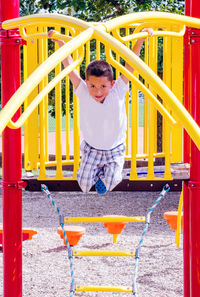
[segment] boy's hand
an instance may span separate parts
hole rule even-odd
[[[140,31],[143,32],[147,32],[149,36],[153,36],[154,30],[151,28],[144,28]]]
[[[54,42],[57,42],[59,46],[60,47],[61,47],[66,43],[62,40],[57,39],[55,38],[50,39]],[[50,38],[57,34],[58,34],[60,33],[54,30],[49,30],[48,33],[48,37],[50,37]]]

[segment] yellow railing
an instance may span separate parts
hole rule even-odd
[[[198,147],[200,147],[200,129],[182,105],[183,93],[183,37],[185,30],[185,25],[200,28],[200,19],[166,13],[147,12],[145,13],[136,13],[120,17],[104,23],[97,24],[89,23],[67,16],[50,14],[29,16],[3,22],[3,29],[10,29],[18,27],[22,36],[28,43],[24,48],[24,76],[25,81],[0,113],[0,132],[8,125],[11,128],[17,128],[25,124],[25,168],[29,170],[40,169],[39,179],[75,179],[80,159],[80,149],[79,108],[76,96],[72,92],[67,74],[73,69],[80,70],[80,65],[83,69],[92,59],[98,59],[106,57],[107,61],[113,66],[117,77],[123,72],[130,80],[130,91],[126,99],[126,107],[128,119],[126,160],[131,160],[130,180],[138,179],[137,170],[137,159],[144,159],[148,160],[148,173],[146,179],[155,179],[154,170],[154,163],[156,159],[161,157],[165,158],[165,173],[161,179],[172,179],[169,163],[182,161],[182,127],[186,129]],[[55,161],[50,161],[50,142],[52,135],[48,130],[48,119],[49,101],[48,94],[55,89],[55,144]],[[147,37],[147,33],[139,31],[145,27],[152,27],[154,31],[154,37],[146,38],[144,50],[144,62],[129,49],[138,38]],[[66,40],[66,45],[59,49],[55,48],[55,52],[48,58],[49,46],[47,31],[53,27],[60,33],[55,37]],[[13,114],[24,103],[25,110],[16,124],[11,121]],[[62,70],[61,61],[69,54],[73,55],[74,63]],[[159,79],[158,62],[158,45],[161,52],[163,68],[163,77]],[[69,178],[63,176],[63,165],[73,164],[73,171]],[[133,74],[129,73],[121,63],[122,59],[126,61],[133,66],[135,70]],[[54,166],[56,170],[55,176],[47,178],[46,167]],[[144,126],[139,128],[139,109],[143,106]],[[65,132],[62,131],[62,103],[66,108],[65,124]],[[70,129],[70,107],[73,101],[73,133]],[[143,92],[144,104],[138,104],[138,91]],[[157,112],[161,113],[162,129],[158,131],[158,119]],[[162,144],[158,150],[157,146],[157,137],[159,137]],[[65,101],[61,100],[65,91]],[[64,139],[66,143],[64,148],[62,143]],[[66,155],[63,161],[62,155]],[[63,91],[63,80],[65,87]]]

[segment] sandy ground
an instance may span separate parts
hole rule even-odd
[[[59,224],[58,216],[45,194],[41,193],[32,193],[23,191],[23,227],[33,227],[39,234],[31,240],[23,242],[23,297],[54,297],[69,296],[70,274],[68,257],[66,248],[57,233],[57,228]],[[177,249],[174,240],[174,233],[163,218],[164,211],[177,210],[180,193],[167,193],[166,198],[160,203],[152,214],[150,226],[142,247],[137,280],[138,297],[176,297],[183,296],[183,271],[182,248]],[[157,198],[159,193],[141,193],[133,192],[119,193],[115,192],[100,196],[95,193],[86,194],[80,193],[58,193],[51,194],[64,216],[98,216],[114,214],[131,216],[138,215],[146,215],[147,211]],[[82,257],[73,259],[76,285],[118,285],[131,286],[133,278],[135,259],[128,257]],[[140,239],[144,227],[144,223],[128,223],[122,234],[118,236],[118,244],[112,244],[112,235],[108,234],[102,223],[84,224],[86,228],[86,233],[74,249],[96,249],[135,250]],[[123,293],[77,292],[74,296],[92,296],[97,297],[112,296],[129,296],[133,294]],[[3,254],[0,250],[0,296],[3,296]],[[2,221],[2,210],[0,214],[0,221]],[[0,208],[2,209],[2,203],[0,199]]]

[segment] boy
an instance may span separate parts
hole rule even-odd
[[[126,131],[127,123],[125,107],[125,96],[128,89],[128,78],[122,74],[116,82],[114,82],[112,68],[108,63],[102,60],[94,60],[86,67],[86,81],[83,81],[75,69],[68,75],[75,89],[75,93],[79,99],[80,111],[80,124],[84,139],[81,145],[81,151],[82,155],[80,167],[77,172],[77,180],[82,191],[87,193],[95,183],[97,193],[102,194],[112,190],[122,179],[122,172],[124,163],[125,151]],[[139,56],[144,39],[140,39],[135,44],[132,51]],[[72,57],[68,56],[62,63],[66,67],[73,62]],[[149,36],[153,36],[153,30],[148,28],[141,31],[148,32]],[[131,72],[133,72],[133,68],[125,62],[125,67]],[[65,41],[52,39],[58,43],[61,48]],[[47,33],[51,38],[55,32],[52,30]]]

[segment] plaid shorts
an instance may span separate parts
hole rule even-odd
[[[81,145],[81,150],[82,154],[81,163],[79,168],[77,172],[77,180],[82,191],[86,193],[90,190],[92,186],[96,183],[99,178],[103,181],[106,187],[107,191],[111,191],[122,179],[122,173],[124,162],[125,152],[126,148],[125,144],[121,144],[118,146],[110,150],[99,150],[92,147],[84,141],[83,141]]]

